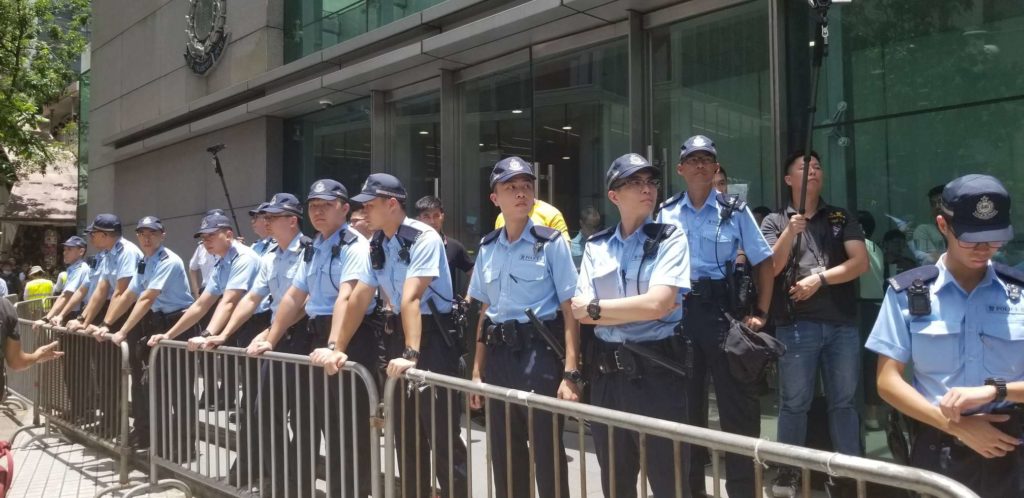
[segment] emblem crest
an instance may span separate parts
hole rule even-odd
[[[226,18],[226,0],[189,0],[189,11],[186,17],[186,32],[187,38],[185,56],[187,66],[196,74],[205,75],[217,63],[226,47],[229,34],[225,32]]]
[[[697,147],[702,147],[708,144],[704,137],[700,136],[697,136],[693,139],[692,144]]]
[[[522,164],[518,163],[520,162],[514,159],[510,161],[509,168],[512,171],[519,171],[523,169],[523,168]]]
[[[998,210],[996,210],[993,202],[986,196],[981,196],[983,197],[979,200],[973,213],[976,218],[982,220],[989,220],[998,214]]]
[[[209,220],[205,219],[204,219],[201,224],[201,229],[205,229],[209,228]]]
[[[323,193],[326,189],[326,187],[323,182],[317,182],[314,186],[313,191],[319,193]]]
[[[641,165],[646,164],[646,160],[641,156],[637,154],[631,154],[629,160],[631,165]]]

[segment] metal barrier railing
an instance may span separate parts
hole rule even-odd
[[[185,341],[161,341],[149,354],[150,483],[133,488],[125,496],[136,496],[156,488],[175,487],[188,493],[192,491],[186,481],[233,495],[245,493],[262,496],[314,496],[319,490],[330,496],[381,496],[380,461],[380,434],[383,424],[378,416],[379,392],[373,376],[364,366],[349,362],[338,375],[328,376],[305,356],[270,351],[257,358],[246,355],[244,348],[221,347],[214,350],[188,351]],[[215,365],[227,363],[241,386],[235,417],[218,407],[221,389],[216,388],[221,374]],[[161,468],[181,479],[158,479]]]
[[[72,434],[94,445],[115,453],[118,461],[118,484],[100,490],[97,496],[129,487],[129,459],[131,450],[128,444],[129,422],[129,354],[127,343],[118,345],[108,341],[100,342],[85,332],[71,332],[61,327],[42,326],[37,332],[33,330],[34,319],[18,318],[23,340],[30,336],[38,345],[58,340],[65,355],[62,361],[47,362],[36,366],[32,371],[35,377],[33,394],[27,396],[33,399],[33,426],[40,426],[40,417],[45,420],[46,433],[52,433],[54,428],[65,434]]]
[[[6,393],[3,403],[14,405],[21,409],[28,409],[27,403],[37,404],[38,400],[38,392],[36,388],[37,374],[33,369],[18,372],[10,371],[5,372],[6,380]],[[16,293],[5,296],[13,302],[19,318],[30,320],[36,320],[42,318],[52,305],[54,298],[50,297],[18,302]],[[33,331],[30,324],[19,323],[18,330],[23,350],[32,351],[43,344],[37,337]],[[38,425],[38,415],[34,421]]]
[[[468,414],[471,394],[504,405],[506,415],[512,406],[526,407],[529,435],[538,429],[534,420],[543,414],[556,421],[559,417],[576,420],[579,470],[578,490],[571,490],[571,496],[588,496],[587,486],[601,486],[588,482],[585,425],[593,423],[608,425],[609,451],[614,456],[613,432],[622,431],[637,433],[640,450],[639,475],[639,496],[647,496],[648,463],[645,457],[647,445],[657,438],[670,441],[673,447],[675,475],[675,497],[682,497],[686,478],[683,472],[682,444],[705,446],[712,455],[714,496],[721,496],[722,477],[719,462],[725,452],[750,456],[755,468],[756,496],[763,496],[764,467],[769,462],[801,468],[803,475],[803,497],[809,497],[811,471],[855,480],[858,498],[868,497],[866,483],[870,482],[944,498],[977,498],[976,494],[960,483],[936,473],[881,461],[816,450],[753,438],[553,398],[545,396],[413,369],[400,378],[389,378],[384,388],[385,452],[385,498],[417,498],[420,493],[398,488],[403,479],[393,456],[397,448],[410,448],[408,438],[422,439],[421,428],[407,428],[398,410],[410,409],[417,411],[431,409],[431,433],[426,441],[430,448],[437,448],[437,399],[447,401],[447,410],[441,409],[442,416],[451,416],[459,396],[465,397],[462,408]],[[475,485],[473,478],[473,444],[466,445],[466,489],[454,489],[452,480],[440,483],[443,496],[493,496],[493,473],[500,470],[491,468],[492,424],[489,412],[485,417],[484,429],[486,476],[482,485]],[[437,470],[447,467],[449,471],[462,462],[440,461],[434,453],[429,462],[429,486],[441,480]],[[533,483],[538,468],[532,443],[529,452],[529,496],[539,496]],[[430,406],[424,406],[418,395],[408,404],[408,393],[432,390]],[[557,437],[572,437],[561,431],[547,431]],[[508,458],[507,473],[513,475],[512,458]],[[554,497],[561,498],[560,486],[554,486]],[[510,417],[506,416],[504,434],[509,435],[508,425]],[[614,468],[610,488],[614,498]],[[568,478],[555,471],[555,480]],[[505,440],[504,448],[511,448],[511,441]],[[467,427],[467,442],[471,434],[471,427]],[[513,495],[510,481],[508,495]]]

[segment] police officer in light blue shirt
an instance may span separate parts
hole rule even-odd
[[[576,401],[582,387],[582,377],[578,370],[579,329],[570,307],[578,276],[569,248],[558,230],[536,225],[528,217],[535,200],[534,185],[536,178],[529,163],[518,157],[510,157],[497,162],[491,173],[491,200],[501,211],[506,225],[482,238],[468,296],[482,303],[481,311],[486,317],[477,332],[477,350],[474,358],[473,377],[475,381]],[[562,496],[569,496],[567,463],[562,437],[562,419],[547,413],[534,413],[532,433],[527,423],[527,408],[513,405],[507,435],[504,403],[492,399],[486,408],[491,417],[490,452],[497,496],[504,498],[512,485],[511,497],[530,497],[531,489],[529,449],[533,449],[536,459],[536,480],[540,496],[555,496],[559,487]],[[474,395],[472,408],[482,408],[482,400]]]
[[[359,276],[358,282],[345,303],[339,298],[331,340],[342,344],[353,334],[364,320],[362,310],[373,303],[375,289],[379,287],[397,315],[395,330],[385,337],[389,375],[398,376],[412,366],[448,375],[458,375],[462,351],[461,340],[456,331],[458,318],[452,312],[455,299],[444,244],[439,234],[426,224],[408,217],[403,204],[407,196],[404,186],[393,175],[374,173],[367,178],[360,194],[351,199],[362,204],[369,226],[376,231],[370,241],[370,269]],[[429,447],[433,446],[437,463],[436,474],[443,496],[467,497],[466,450],[458,430],[459,406],[449,407],[445,398],[434,399],[431,393],[417,392],[423,410],[403,410],[403,426],[411,428],[419,426],[418,436],[403,437],[399,455],[403,489],[414,495],[432,493]],[[347,358],[344,354],[336,353],[315,359],[330,372],[339,369]]]
[[[708,373],[713,377],[721,426],[724,431],[756,438],[760,436],[760,407],[757,384],[733,378],[723,346],[730,329],[730,316],[743,321],[753,330],[758,331],[765,325],[773,288],[772,252],[746,203],[737,196],[719,193],[713,188],[714,178],[719,169],[717,149],[709,137],[697,135],[687,139],[682,146],[677,171],[684,178],[687,189],[664,202],[658,215],[658,222],[674,224],[686,233],[690,254],[691,292],[685,297],[683,330],[696,349],[692,373],[687,380],[688,424],[703,427],[708,426]],[[726,488],[730,497],[751,497],[755,495],[753,469],[747,457],[735,454],[726,454],[727,475]],[[691,445],[689,486],[694,496],[706,495],[704,465],[708,458],[706,449]],[[758,286],[757,303],[739,303],[740,283],[737,273],[753,276],[744,263],[737,267],[738,250],[743,251],[749,264],[753,264]]]
[[[337,344],[330,341],[332,318],[339,296],[347,297],[359,276],[368,271],[368,241],[346,222],[350,209],[347,189],[336,180],[322,179],[312,183],[307,196],[307,209],[311,222],[318,233],[312,243],[303,249],[287,292],[283,296],[268,334],[252,342],[248,349],[251,354],[257,355],[272,349],[313,356],[315,350],[325,353],[338,349],[347,352],[356,362],[371,366],[377,349],[375,336],[369,326],[363,328],[347,343]],[[353,394],[349,388],[339,397],[339,379],[333,376],[324,387],[324,377],[319,371],[313,375],[314,385],[308,386],[309,373],[304,369],[298,369],[298,396],[293,402],[299,417],[308,417],[312,409],[315,428],[297,431],[299,448],[320,448],[321,434],[325,439],[328,457],[336,465],[351,469],[358,465],[356,472],[347,472],[344,481],[340,478],[332,478],[330,496],[339,496],[344,493],[363,496],[369,493],[371,482],[369,462],[364,458],[355,458],[349,448],[342,448],[341,441],[356,441],[357,447],[364,448],[369,445],[369,433],[364,430],[352,432],[349,425],[337,425],[342,413],[364,413],[369,410],[368,393],[361,387]],[[289,342],[281,343],[288,329],[308,316],[308,324],[301,333],[291,333]],[[305,469],[312,467],[306,450],[289,462]],[[299,497],[313,494],[307,479],[299,479]],[[359,311],[363,316],[373,313],[372,303]],[[327,400],[322,395],[310,400],[309,391],[316,393],[327,392]],[[274,213],[277,208],[267,208]]]
[[[66,318],[74,318],[80,310],[82,301],[89,302],[90,276],[91,270],[85,259],[87,244],[84,239],[76,235],[68,238],[63,244],[63,259],[67,267],[68,276],[64,287],[45,317],[39,321],[37,325],[51,324],[59,327]],[[85,285],[83,293],[75,300],[75,294]]]
[[[591,403],[602,407],[679,422],[684,421],[686,411],[685,380],[687,351],[676,335],[683,313],[681,302],[690,285],[690,261],[686,237],[675,225],[652,223],[660,182],[660,171],[639,154],[626,154],[616,159],[606,173],[607,197],[619,210],[621,222],[591,236],[585,247],[575,296],[572,300],[573,315],[583,323],[595,325],[594,351],[587,360],[597,369],[592,380]],[[608,426],[592,423],[592,431],[601,471],[602,486],[606,496],[636,497],[642,449],[637,433],[621,430],[614,431],[614,455],[610,455]],[[646,441],[647,474],[654,496],[671,496],[675,494],[675,461],[672,441],[649,437]],[[614,458],[615,488],[611,487],[612,458]],[[688,460],[683,458],[683,471],[687,472]]]
[[[879,394],[898,411],[914,420],[915,436],[909,456],[909,464],[954,478],[985,498],[1024,497],[1021,439],[1023,418],[1019,403],[1024,402],[1024,304],[1022,300],[1023,272],[990,260],[1001,247],[1013,238],[1010,197],[1005,187],[993,176],[973,174],[952,180],[942,191],[936,225],[946,241],[947,250],[935,264],[916,268],[889,279],[890,285],[866,347],[879,354],[877,377]],[[906,364],[913,362],[913,382],[904,380]]]
[[[148,379],[143,375],[148,365],[149,349],[145,343],[150,335],[163,332],[172,326],[193,301],[188,284],[185,266],[181,258],[164,246],[165,232],[161,220],[152,216],[146,216],[139,220],[135,231],[144,256],[127,290],[113,304],[108,312],[108,319],[116,321],[123,315],[128,314],[121,327],[108,337],[117,344],[127,340],[129,349],[129,362],[132,375],[132,411],[134,426],[129,436],[129,444],[137,449],[149,447],[149,422]],[[111,331],[107,326],[100,326],[96,332],[97,337],[105,339]]]
[[[165,339],[187,340],[197,335],[208,337],[217,333],[226,325],[232,311],[252,286],[260,265],[259,257],[247,246],[236,240],[234,228],[229,218],[222,214],[212,214],[204,217],[194,237],[201,239],[204,246],[209,253],[219,258],[206,288],[193,304],[188,308],[171,328],[164,333],[152,335],[147,343],[152,347]],[[189,460],[197,455],[194,450],[195,440],[186,440],[190,433],[185,431],[185,427],[194,427],[196,415],[194,393],[190,382],[183,381],[176,384],[181,391],[170,395],[172,406],[181,401],[185,404],[176,408],[170,426],[172,442],[176,439],[186,451],[183,455],[177,455],[182,460]],[[200,331],[199,321],[210,309],[214,309],[211,319],[205,330]],[[252,403],[240,409],[240,417],[254,409],[254,397],[248,396]],[[225,388],[233,390],[237,387],[232,385]],[[211,381],[208,389],[212,391],[213,386]]]
[[[271,202],[264,202],[249,212],[251,223],[251,227],[258,238],[250,247],[261,258],[267,254],[271,249],[275,248],[275,242],[269,231],[269,218],[264,210],[274,201],[273,197]],[[255,324],[251,327],[257,333],[269,326],[272,315],[270,310],[272,305],[272,300],[267,296],[260,304],[254,315],[250,318]],[[247,347],[255,335],[248,337],[237,337],[237,346]]]

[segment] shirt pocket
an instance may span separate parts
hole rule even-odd
[[[593,272],[591,279],[595,299],[605,299],[621,297],[619,287],[619,268],[617,264],[612,263],[596,268]]]
[[[914,369],[924,374],[944,376],[950,374],[952,370],[960,368],[963,352],[963,335],[959,324],[948,324],[942,321],[910,322],[912,358]]]
[[[542,261],[540,262],[532,262],[520,261],[519,263],[510,265],[509,272],[509,277],[515,289],[509,289],[518,296],[523,296],[528,297],[527,301],[535,299],[545,294],[545,287],[552,285],[547,280],[547,270]]]
[[[734,258],[734,250],[736,237],[734,235],[734,230],[731,224],[723,224],[720,228],[717,224],[705,226],[700,234],[701,240],[700,255],[704,263],[709,264],[715,264],[719,265],[724,273],[726,262]]]
[[[632,296],[644,294],[648,291],[651,278],[653,271],[654,262],[656,255],[653,254],[648,257],[633,261],[627,266],[624,280],[626,285],[625,292],[625,296]]]
[[[988,373],[994,376],[1003,377],[1009,380],[1015,380],[1024,377],[1024,316],[1001,316],[998,321],[992,320],[983,327],[982,337],[983,349],[983,364]]]
[[[483,289],[489,302],[494,303],[499,295],[501,289],[500,288],[501,272],[495,269],[488,267],[481,269],[481,276],[483,283]]]

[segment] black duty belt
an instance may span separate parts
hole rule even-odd
[[[622,374],[633,380],[641,379],[647,371],[657,371],[670,372],[683,377],[690,376],[692,369],[692,355],[686,342],[680,337],[675,336],[665,339],[635,343],[614,343],[595,339],[596,347],[593,362],[597,372],[603,375]]]
[[[703,277],[697,280],[691,281],[691,290],[686,296],[687,299],[699,299],[703,301],[711,301],[729,298],[729,289],[728,282],[724,279],[718,280],[714,280],[707,277]]]
[[[547,345],[547,341],[542,336],[542,332],[538,331],[532,322],[521,323],[515,320],[509,320],[499,323],[494,322],[485,318],[483,331],[478,341],[488,346],[507,347],[515,351],[519,351],[534,343]],[[541,322],[549,331],[560,332],[564,329],[564,322],[559,314],[554,319]]]
[[[154,324],[163,331],[170,329],[181,317],[185,312],[187,308],[175,311],[167,312],[151,311]]]

